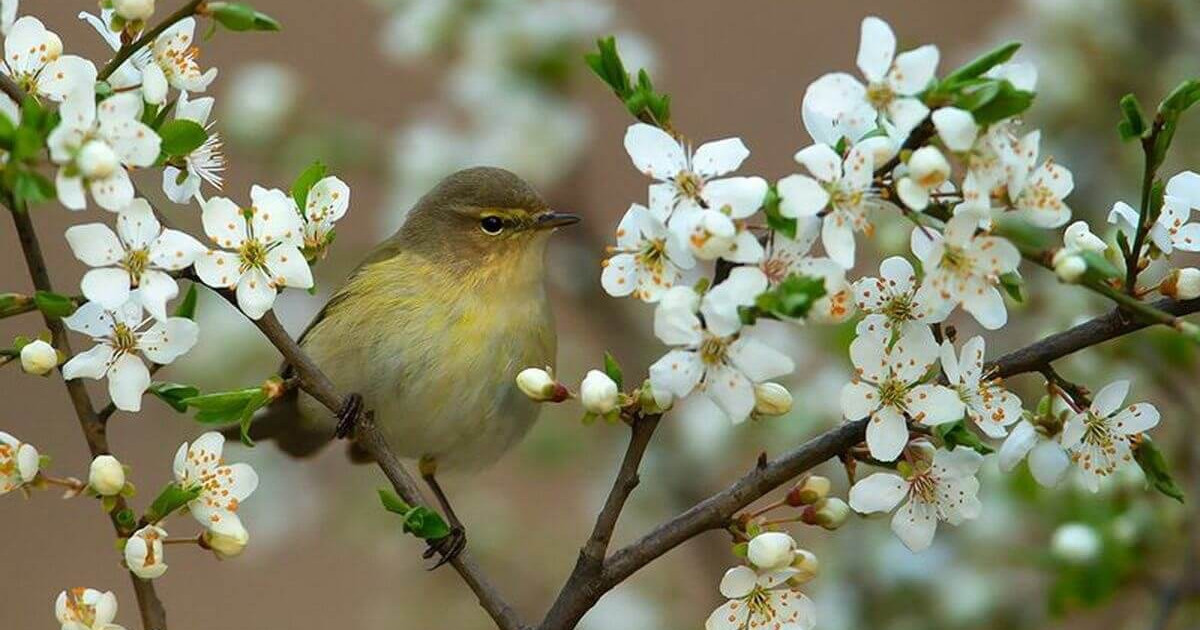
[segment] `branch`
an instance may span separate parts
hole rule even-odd
[[[199,13],[206,0],[189,0],[187,3],[156,26],[131,43],[124,45],[116,51],[114,56],[100,71],[97,76],[97,81],[104,81],[110,76],[127,60],[140,49],[152,43],[156,37],[176,23]]]
[[[64,382],[92,457],[110,453],[105,426],[95,411],[83,381],[77,379]],[[35,288],[42,291],[53,291],[46,265],[32,221],[26,207],[11,205],[10,208],[28,271]],[[141,579],[130,572],[144,630],[167,630],[166,612],[151,581]],[[73,355],[66,330],[61,320],[43,314],[44,321],[51,334],[54,347],[68,355]],[[109,516],[118,537],[129,535],[117,520],[116,516],[128,507],[123,497],[117,497],[116,505]]]
[[[8,74],[0,73],[0,90],[14,101],[19,107],[23,102],[26,96],[24,92]],[[20,122],[19,120],[11,121],[15,124]]]

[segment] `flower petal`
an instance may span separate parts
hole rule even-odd
[[[157,322],[139,338],[138,348],[152,361],[159,364],[168,364],[191,349],[196,343],[199,333],[199,327],[194,321],[181,317],[171,317],[164,320]]]
[[[273,307],[277,294],[270,279],[260,269],[251,269],[242,275],[237,284],[236,294],[239,308],[250,318],[256,320],[260,318]]]
[[[823,182],[834,182],[842,178],[842,158],[829,145],[819,143],[808,146],[795,154],[794,159],[806,168],[812,176]]]
[[[1064,449],[1056,442],[1052,440],[1042,440],[1036,444],[1029,453],[1029,465],[1030,471],[1037,482],[1044,487],[1054,487],[1062,480],[1070,463],[1070,458]]]
[[[303,245],[303,226],[301,217],[292,198],[279,189],[266,189],[256,185],[251,190],[252,213],[250,224],[252,236],[265,244],[279,242],[299,247]]]
[[[731,218],[738,219],[747,217],[755,213],[761,207],[768,188],[766,181],[759,177],[733,177],[709,181],[704,187],[704,196],[708,201],[710,208],[728,214]]]
[[[628,128],[624,138],[624,146],[637,169],[646,175],[661,180],[669,180],[687,167],[687,160],[682,146],[670,135],[657,127],[643,123],[635,123]]]
[[[908,549],[915,552],[928,548],[931,544],[937,528],[936,510],[932,504],[911,500],[895,513],[891,522],[891,529]]]
[[[754,409],[755,401],[753,385],[744,373],[725,365],[720,365],[708,369],[704,385],[706,394],[735,424],[746,420]]]
[[[89,302],[82,305],[71,315],[63,318],[63,323],[73,331],[95,338],[108,336],[113,331],[113,323],[112,316],[99,303]]]
[[[893,30],[884,20],[874,16],[869,16],[862,21],[860,29],[860,42],[856,62],[857,67],[870,82],[877,82],[882,81],[895,60],[896,40]]]
[[[851,487],[848,498],[850,506],[858,512],[866,514],[878,512],[890,512],[903,500],[907,493],[909,485],[904,479],[893,473],[878,472],[870,475],[860,480]]]
[[[70,226],[65,232],[65,236],[76,258],[90,267],[102,267],[114,265],[124,257],[125,249],[115,232],[106,225],[97,223]]]
[[[889,406],[883,406],[876,410],[868,423],[866,431],[866,442],[871,456],[880,461],[889,462],[897,459],[907,443],[909,433],[904,416],[896,408]]]
[[[938,48],[933,45],[925,45],[916,49],[902,53],[896,56],[895,65],[888,77],[897,93],[906,96],[917,94],[925,89],[934,78],[940,55]]]
[[[1117,413],[1111,418],[1111,423],[1116,432],[1122,435],[1132,435],[1146,431],[1158,425],[1160,417],[1158,410],[1152,405],[1148,403],[1136,403]]]
[[[239,259],[237,255],[229,252],[218,250],[209,250],[200,254],[194,261],[194,267],[197,274],[206,285],[216,288],[231,288],[238,283],[242,275],[239,271]]]
[[[830,198],[828,191],[816,180],[805,175],[795,174],[781,179],[776,186],[781,197],[780,206],[780,213],[787,217],[796,218],[815,216],[828,205]]]
[[[116,359],[108,373],[109,393],[114,405],[120,410],[134,412],[140,411],[142,396],[151,383],[151,378],[148,370],[141,359],[129,352]]]
[[[928,426],[934,426],[962,419],[965,412],[964,404],[955,391],[941,385],[923,384],[915,387],[909,392],[906,398],[906,408],[911,417],[916,421]]]
[[[83,277],[80,284],[81,291],[88,300],[95,302],[107,309],[117,309],[129,299],[131,279],[129,273],[122,268],[109,268],[90,269]]]
[[[692,165],[694,172],[704,178],[708,178],[722,175],[738,169],[750,153],[748,149],[740,138],[733,137],[705,143],[696,150],[692,159]]]
[[[302,289],[307,289],[313,287],[313,279],[310,267],[301,252],[293,246],[286,244],[281,244],[267,253],[267,267],[272,275],[271,281],[278,290],[287,287]]]
[[[70,380],[78,378],[88,378],[96,380],[103,378],[108,371],[113,357],[113,351],[111,347],[105,344],[98,344],[85,352],[75,355],[62,367],[63,380]]]
[[[1012,470],[1038,442],[1038,434],[1033,425],[1026,421],[1021,421],[1013,429],[1000,448],[998,454],[998,462],[1001,470],[1007,472]]]
[[[731,362],[752,381],[757,383],[789,374],[795,369],[794,362],[790,358],[769,345],[744,334],[729,346],[728,357]]]
[[[229,249],[234,249],[240,247],[248,237],[248,230],[246,221],[239,207],[229,199],[222,197],[212,197],[203,204],[202,215],[202,221],[206,235],[218,246]]]

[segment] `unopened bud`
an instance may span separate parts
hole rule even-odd
[[[788,534],[780,532],[765,532],[754,537],[749,543],[747,549],[747,557],[749,561],[761,570],[769,571],[783,568],[791,564],[794,558],[795,541]]]
[[[1073,223],[1065,230],[1064,237],[1064,243],[1068,249],[1073,249],[1079,251],[1090,251],[1098,253],[1104,253],[1107,248],[1107,244],[1099,237],[1092,233],[1088,225],[1085,221],[1080,220]]]
[[[851,513],[850,507],[846,502],[839,498],[835,497],[831,497],[823,500],[815,506],[816,508],[814,520],[817,525],[827,530],[835,530],[841,527],[847,520]]]
[[[597,370],[590,370],[582,381],[580,389],[580,401],[585,410],[591,413],[603,416],[608,414],[616,409],[619,399],[619,392],[617,384],[604,372]]]
[[[1163,295],[1180,300],[1188,300],[1200,297],[1200,269],[1192,268],[1173,269],[1159,286],[1159,290]]]
[[[76,160],[81,173],[88,179],[103,179],[113,174],[120,166],[119,158],[112,148],[105,142],[100,140],[90,140],[80,150]]]
[[[1102,543],[1095,529],[1088,525],[1080,523],[1068,523],[1061,526],[1054,532],[1051,542],[1051,549],[1054,555],[1063,561],[1075,564],[1085,564],[1096,558],[1101,549]]]
[[[569,393],[563,385],[554,380],[548,371],[540,368],[526,368],[519,373],[516,379],[517,386],[527,397],[537,402],[560,402],[569,398]]]
[[[126,542],[123,552],[127,568],[140,578],[147,580],[154,579],[163,575],[168,568],[164,560],[163,541],[167,536],[167,532],[161,528],[153,525],[147,525],[134,533]]]
[[[951,172],[951,166],[940,150],[932,146],[924,146],[914,151],[908,161],[909,175],[917,184],[928,190],[935,189],[947,180]]]
[[[805,506],[814,504],[828,496],[831,486],[831,481],[826,477],[819,475],[809,475],[796,484],[788,494],[786,498],[788,505],[795,507]]]
[[[785,387],[777,383],[767,382],[754,385],[755,402],[754,413],[764,416],[780,416],[789,412],[793,403],[793,397]]]
[[[240,555],[248,544],[249,538],[248,531],[238,522],[231,525],[226,524],[221,531],[207,530],[201,535],[204,546],[212,550],[217,557],[223,560]]]
[[[1070,283],[1076,283],[1084,274],[1087,270],[1087,263],[1082,257],[1076,254],[1073,250],[1064,249],[1059,251],[1054,255],[1053,262],[1054,271],[1063,282]]]
[[[58,365],[58,355],[56,350],[47,342],[39,339],[29,343],[22,347],[20,354],[21,368],[27,373],[37,375],[45,375]]]
[[[726,254],[735,242],[737,233],[736,227],[729,217],[714,210],[704,210],[697,220],[689,238],[692,249],[697,257],[708,260],[714,259]]]
[[[155,0],[113,0],[113,8],[116,14],[122,18],[129,21],[141,20],[144,21],[150,18],[153,14],[155,7]]]
[[[815,578],[818,573],[819,567],[819,562],[814,553],[804,549],[795,549],[794,558],[791,564],[791,568],[799,572],[790,579],[798,583],[802,583],[810,581]]]
[[[123,466],[113,455],[100,455],[93,460],[90,466],[88,481],[90,487],[102,496],[114,496],[120,493],[126,484],[126,478]]]

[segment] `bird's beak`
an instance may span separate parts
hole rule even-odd
[[[535,227],[540,230],[553,229],[578,223],[581,219],[578,215],[552,211],[548,211],[539,215],[536,219]]]

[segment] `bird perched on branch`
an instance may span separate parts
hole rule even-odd
[[[437,482],[436,472],[448,469],[478,469],[495,461],[522,438],[537,417],[538,406],[521,393],[514,381],[519,371],[528,366],[554,366],[557,337],[544,285],[544,254],[549,236],[560,227],[578,222],[578,216],[552,211],[534,188],[514,174],[500,168],[478,167],[451,174],[417,202],[399,231],[366,256],[299,339],[302,347],[341,392],[352,393],[350,403],[372,411],[376,423],[397,455],[418,459],[420,471],[444,509],[454,532],[442,545],[443,563],[466,544],[463,529]],[[314,453],[333,438],[338,420],[311,396],[294,391],[274,403],[251,427],[251,438],[274,439],[283,451],[299,457]]]

